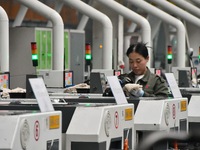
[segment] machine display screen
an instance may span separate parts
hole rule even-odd
[[[68,87],[73,86],[73,71],[64,71],[64,87]]]
[[[161,76],[161,69],[155,69],[155,74],[159,76]]]
[[[0,73],[0,86],[1,90],[3,88],[8,88],[9,90],[10,86],[10,76],[9,72],[4,72]]]
[[[191,70],[191,75],[192,79],[194,78],[198,78],[196,77],[197,75],[197,68],[196,67],[192,67]]]
[[[118,76],[121,75],[121,70],[114,70],[114,76]]]

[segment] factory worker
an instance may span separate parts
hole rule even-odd
[[[131,72],[127,74],[123,74],[118,77],[120,81],[124,91],[126,95],[127,96],[146,97],[156,97],[154,96],[161,97],[167,97],[168,95],[168,87],[166,81],[161,77],[155,74],[151,73],[149,69],[146,65],[149,60],[149,56],[148,51],[146,44],[142,43],[136,43],[138,44],[131,45],[128,49],[126,53],[126,54],[129,59],[129,65],[132,71]]]

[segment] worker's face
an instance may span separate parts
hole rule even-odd
[[[141,55],[139,53],[133,52],[131,53],[130,53],[128,57],[129,57],[129,63],[130,67],[135,74],[137,75],[141,75],[145,73],[146,71],[146,65],[149,59],[149,57],[146,58],[146,59]]]

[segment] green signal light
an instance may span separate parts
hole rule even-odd
[[[86,104],[84,105],[88,107],[92,105],[90,103],[86,103],[88,104]]]
[[[93,57],[89,54],[86,54],[85,57],[86,60],[91,60],[92,58]]]
[[[200,55],[198,57],[200,60]]]
[[[168,59],[172,59],[172,55],[168,55],[167,58]]]
[[[32,60],[38,60],[38,55],[37,54],[33,54],[32,56]]]

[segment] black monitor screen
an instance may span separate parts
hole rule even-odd
[[[30,78],[44,78],[40,75],[28,74],[26,76],[26,98],[35,98],[35,96],[33,92],[32,88],[29,81]]]
[[[8,88],[9,90],[10,86],[10,76],[9,72],[1,72],[0,75],[0,86],[1,90],[3,88]]]
[[[73,86],[73,71],[64,71],[64,87],[68,87]]]

